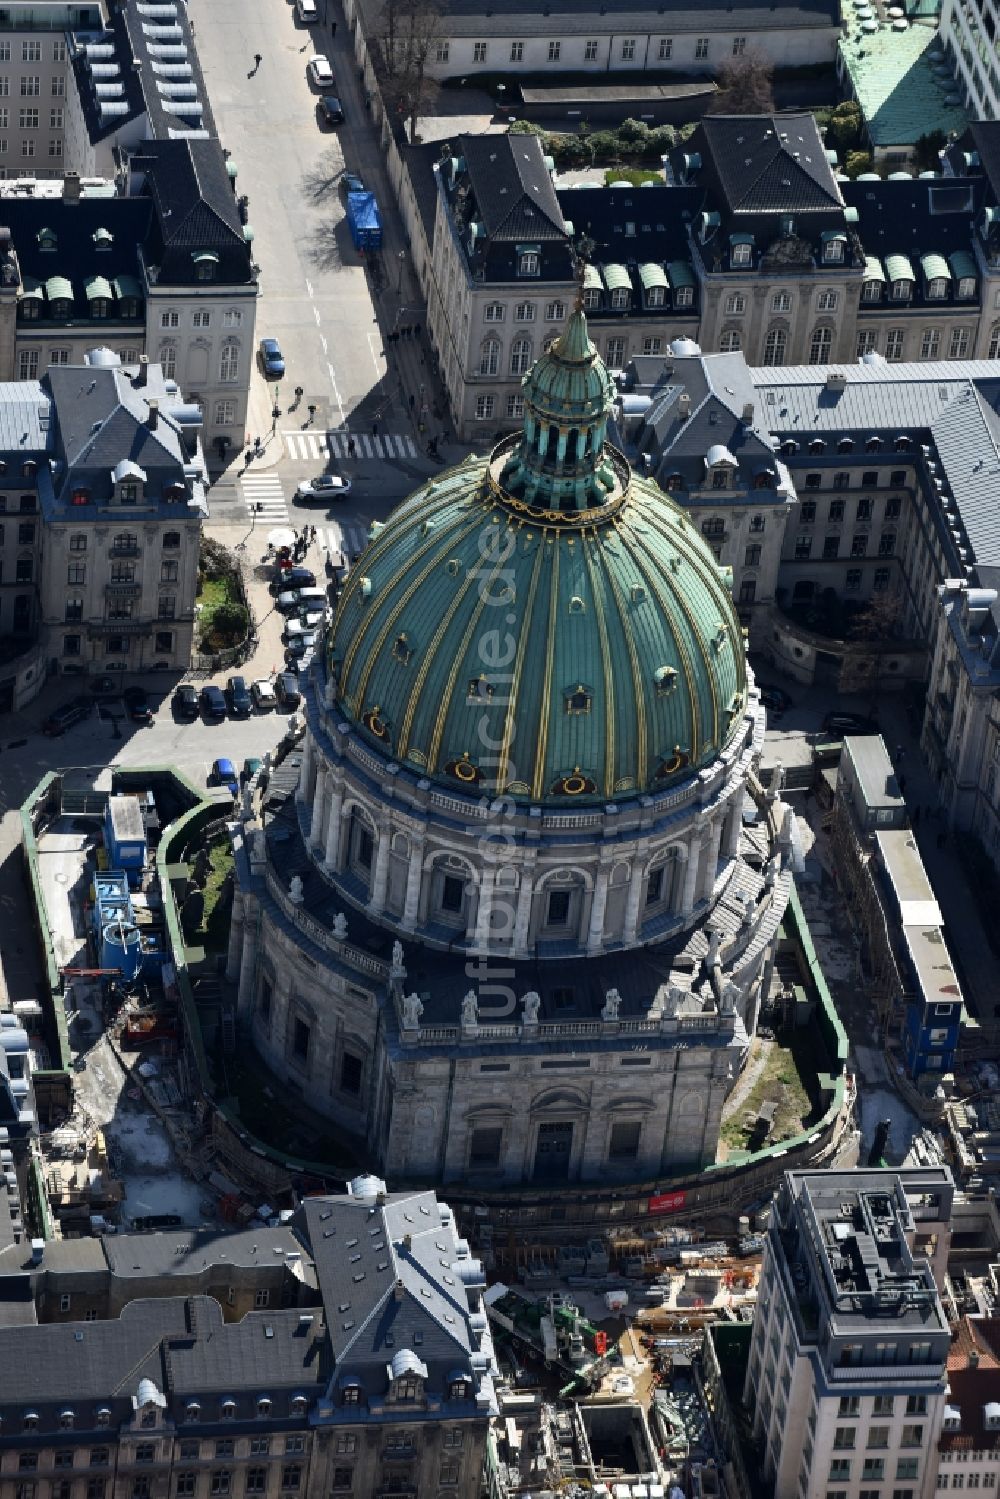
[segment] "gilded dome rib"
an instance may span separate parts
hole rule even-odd
[[[632,628],[625,609],[624,601],[615,573],[609,565],[605,547],[599,547],[596,555],[608,582],[608,587],[620,621],[622,633],[630,660],[636,711],[636,733],[635,773],[637,790],[645,787],[649,777],[649,735],[646,711],[646,694],[642,680],[642,674]]]
[[[514,668],[512,673],[504,734],[497,770],[497,788],[500,793],[505,789],[509,778],[510,752],[516,721],[516,712],[525,656],[527,652],[531,634],[530,627],[540,578],[544,569],[545,537],[539,536],[535,559],[529,584],[527,599],[521,625],[521,631]]]
[[[551,546],[552,560],[550,572],[549,604],[545,653],[545,659],[550,668],[544,672],[542,698],[539,711],[538,736],[532,785],[532,795],[535,800],[541,799],[547,789],[545,782],[546,755],[551,707],[552,672],[551,665],[554,659],[556,626],[558,617],[559,571],[559,539],[546,536],[543,540],[543,550]]]
[[[584,535],[580,542],[588,575],[598,628],[604,678],[605,749],[604,754],[604,791],[607,796],[612,795],[615,782],[615,731],[613,674],[608,633],[603,604],[603,591],[596,586],[590,539]]]

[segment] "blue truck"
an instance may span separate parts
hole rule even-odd
[[[357,251],[366,252],[380,249],[382,245],[382,223],[378,204],[374,194],[367,191],[352,191],[347,194],[347,204],[346,215],[353,243]]]

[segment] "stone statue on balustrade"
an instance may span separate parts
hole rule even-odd
[[[391,967],[393,975],[400,975],[405,973],[403,945],[399,940],[393,942]]]
[[[601,1018],[605,1021],[617,1021],[619,1017],[621,998],[618,988],[612,988],[606,992],[605,1002],[601,1012]]]
[[[533,1026],[538,1024],[541,1001],[540,996],[536,991],[529,991],[522,997],[523,1011],[523,1021],[526,1026]]]
[[[347,919],[342,911],[335,916],[332,929],[334,938],[339,941],[344,941],[347,937],[348,932]]]
[[[289,898],[294,904],[298,905],[304,903],[304,890],[303,881],[300,876],[296,875],[291,878],[289,890]]]
[[[403,997],[402,1001],[403,1017],[403,1025],[405,1029],[411,1029],[418,1028],[424,1007],[417,993],[412,993]]]
[[[461,1022],[463,1027],[472,1028],[476,1027],[478,1023],[478,1002],[475,990],[469,990],[462,1000]]]

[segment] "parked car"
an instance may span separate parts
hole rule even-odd
[[[237,774],[232,761],[227,758],[219,758],[213,761],[207,782],[211,786],[225,786],[234,799],[239,795],[239,784]]]
[[[339,183],[339,190],[342,197],[346,198],[350,192],[365,192],[366,188],[362,178],[357,174],[345,170],[342,174]]]
[[[332,126],[342,124],[346,118],[340,99],[333,95],[324,95],[320,100],[318,106],[321,119],[326,124]]]
[[[323,55],[314,55],[309,60],[307,66],[307,72],[309,79],[313,86],[319,89],[328,89],[334,85],[334,74],[328,58]]]
[[[316,576],[310,569],[299,566],[286,569],[278,569],[273,580],[270,585],[270,593],[276,596],[289,590],[316,586]]]
[[[848,735],[869,735],[878,733],[878,725],[872,718],[847,712],[831,712],[824,717],[821,727],[822,732],[838,738]]]
[[[177,717],[190,721],[198,718],[199,708],[199,698],[198,691],[191,683],[182,683],[176,689],[172,698],[172,706]]]
[[[128,717],[133,723],[148,725],[153,723],[153,714],[149,704],[146,692],[140,686],[130,686],[123,692],[123,699],[127,712]]]
[[[307,626],[300,617],[292,617],[286,623],[282,635],[283,642],[287,644],[303,636],[316,634],[316,626]]]
[[[261,712],[272,711],[277,705],[277,697],[272,683],[268,677],[254,681],[250,689],[251,698],[257,710]]]
[[[338,499],[345,498],[351,491],[351,482],[346,477],[334,474],[326,474],[301,483],[296,490],[295,499],[300,501]]]
[[[43,722],[41,726],[43,734],[54,737],[62,735],[67,729],[91,715],[94,704],[90,697],[78,696],[55,709]]]
[[[295,676],[290,672],[277,673],[274,684],[278,702],[282,709],[289,709],[297,707],[301,702],[301,694]]]
[[[318,21],[318,10],[315,0],[296,0],[296,10],[299,18],[304,24],[311,25]]]
[[[229,678],[225,689],[231,713],[236,717],[249,717],[252,710],[252,704],[249,692],[244,678],[240,674]]]
[[[290,658],[294,660],[304,657],[307,652],[314,650],[318,641],[318,631],[307,631],[289,637],[286,643],[285,650],[286,660]]]
[[[779,716],[794,707],[793,700],[785,690],[772,684],[766,684],[760,683],[760,688],[762,704],[773,714]]]
[[[201,709],[206,719],[213,720],[220,720],[226,717],[226,702],[225,697],[221,689],[214,685],[206,685],[201,689],[200,698]]]
[[[263,760],[258,757],[246,757],[240,775],[240,783],[242,787],[257,776],[263,767]]]
[[[279,379],[285,374],[285,362],[278,341],[270,337],[261,339],[259,349],[261,364],[265,377]]]
[[[326,616],[326,610],[312,608],[300,613],[295,616],[296,621],[307,630],[317,630],[321,627]]]

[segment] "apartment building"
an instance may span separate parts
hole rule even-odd
[[[950,1334],[931,1263],[943,1268],[954,1187],[944,1167],[787,1173],[771,1212],[744,1393],[767,1493],[778,1499],[858,1499],[891,1494],[897,1499],[929,1499],[936,1480],[935,1444],[945,1419]]]
[[[0,1499],[211,1499],[215,1496],[406,1495],[419,1499],[466,1495],[478,1491],[488,1425],[496,1410],[492,1342],[481,1302],[482,1272],[457,1234],[451,1211],[430,1192],[387,1195],[383,1184],[366,1177],[343,1198],[309,1198],[289,1226],[228,1233],[187,1231],[0,1246]]]
[[[630,359],[662,353],[679,338],[691,338],[707,351],[740,352],[756,367],[829,366],[874,354],[891,364],[995,358],[1000,354],[1000,125],[982,121],[946,151],[939,174],[849,181],[836,175],[811,115],[706,118],[683,148],[668,156],[663,186],[561,186],[532,136],[459,138],[446,158],[433,164],[424,150],[408,155],[414,260],[428,298],[428,327],[458,432],[471,440],[518,423],[523,373],[556,335],[559,317],[576,297],[580,261],[590,334],[609,367],[620,371]],[[424,191],[420,174],[433,174],[435,192]]]

